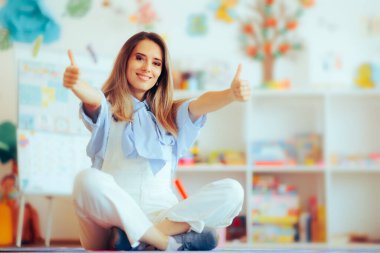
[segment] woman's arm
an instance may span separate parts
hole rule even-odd
[[[213,91],[207,92],[191,102],[190,101],[189,107],[190,115],[193,122],[195,121],[204,114],[218,110],[231,103],[235,101],[245,101],[250,98],[251,92],[249,82],[240,79],[241,68],[241,64],[239,64],[234,78],[231,83],[231,87],[228,89],[220,91]]]
[[[64,73],[63,82],[65,88],[71,89],[76,96],[83,102],[83,106],[85,111],[87,115],[93,119],[96,118],[99,109],[101,104],[101,94],[94,88],[87,83],[80,79],[80,71],[78,67],[75,62],[72,52],[69,49],[68,54],[71,65],[67,67]]]

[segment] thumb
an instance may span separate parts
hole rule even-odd
[[[240,75],[242,70],[242,64],[239,64],[236,71],[234,78],[234,80],[236,80],[240,79]]]
[[[76,66],[76,62],[75,62],[73,54],[71,50],[69,48],[68,53],[68,54],[70,61],[70,62],[72,66]]]

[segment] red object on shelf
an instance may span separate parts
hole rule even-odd
[[[194,165],[195,163],[193,158],[189,159],[191,158],[183,158],[179,159],[178,165]]]
[[[177,189],[182,197],[183,199],[187,199],[188,196],[186,192],[180,179],[175,179],[175,184],[177,188]]]
[[[288,159],[290,160],[277,160],[273,161],[259,160],[254,161],[254,165],[257,166],[290,166],[296,166],[296,162],[294,160]]]
[[[257,166],[283,166],[288,165],[286,161],[256,161],[255,164]]]

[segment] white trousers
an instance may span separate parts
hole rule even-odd
[[[86,169],[77,175],[74,186],[74,201],[80,227],[80,238],[83,248],[91,250],[106,250],[111,226],[116,226],[125,231],[132,245],[136,243],[150,227],[164,219],[179,222],[187,222],[195,232],[201,232],[205,226],[212,227],[225,227],[231,224],[234,217],[238,215],[241,210],[244,198],[244,191],[240,184],[236,180],[230,179],[225,179],[213,182],[204,186],[197,192],[185,200],[171,204],[169,208],[158,210],[151,213],[152,209],[147,208],[152,198],[146,198],[137,199],[121,187],[116,181],[113,175],[96,169]],[[160,203],[160,198],[155,200]]]

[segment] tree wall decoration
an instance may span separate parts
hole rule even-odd
[[[286,0],[256,0],[254,4],[247,7],[250,14],[251,15],[241,22],[241,42],[246,55],[252,59],[262,62],[262,81],[264,85],[273,81],[273,75],[275,60],[288,54],[293,51],[300,50],[302,46],[301,42],[297,40],[294,36],[298,26],[298,21],[302,15],[305,9],[312,7],[314,4],[314,0],[296,0],[292,1]]]

